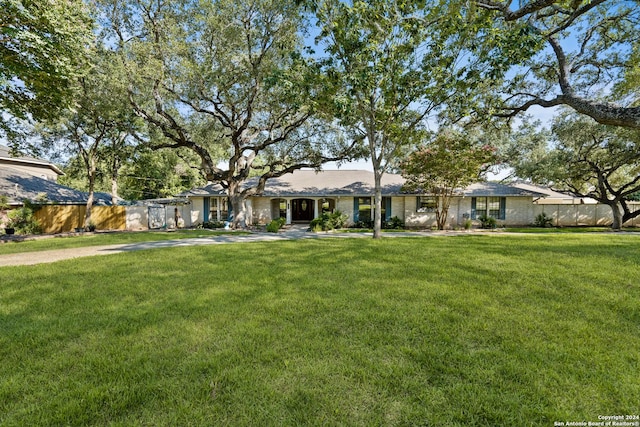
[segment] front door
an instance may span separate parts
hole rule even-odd
[[[292,221],[311,221],[314,217],[314,201],[310,199],[293,199],[292,202]]]

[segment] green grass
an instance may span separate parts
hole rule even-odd
[[[222,234],[229,234],[229,231],[191,230],[177,230],[175,231],[152,231],[130,232],[89,233],[80,235],[41,237],[35,240],[31,239],[24,240],[8,241],[4,243],[0,243],[0,255],[27,252],[94,246],[118,244],[130,244],[150,241],[173,240],[179,239],[209,237]],[[248,234],[245,232],[232,232],[240,234]]]
[[[151,250],[61,262],[42,266],[0,268],[0,426],[43,425],[216,425],[327,425],[552,426],[555,421],[597,421],[598,415],[638,414],[640,398],[640,290],[638,280],[640,244],[639,235],[496,235],[491,234],[424,238],[311,240]]]
[[[550,227],[546,228],[536,227],[517,227],[512,228],[505,228],[503,231],[525,233],[585,233],[608,232],[612,233],[616,232],[609,227]],[[626,232],[640,232],[640,228],[636,227],[627,227],[620,230]]]

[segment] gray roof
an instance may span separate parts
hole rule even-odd
[[[341,196],[370,196],[374,194],[374,172],[363,170],[333,170],[319,171],[302,169],[281,177],[268,180],[262,195],[266,197],[318,197]],[[471,185],[464,190],[463,194],[470,197],[483,196],[503,196],[544,197],[543,193],[496,183],[478,183]],[[407,194],[402,189],[405,180],[400,174],[384,174],[382,180],[382,194],[386,196],[401,195]],[[179,194],[183,197],[201,197],[226,195],[226,190],[219,184],[211,184]],[[256,185],[257,179],[249,179],[246,186]]]
[[[473,183],[462,191],[463,195],[469,197],[482,197],[486,196],[513,197],[545,197],[544,193],[524,188],[520,188],[513,186],[490,182]]]
[[[49,168],[57,174],[60,175],[64,175],[64,172],[54,164],[48,161],[41,159],[30,157],[23,156],[19,156],[15,157],[11,155],[11,151],[6,147],[0,145],[0,163],[11,164],[18,164],[31,165]]]
[[[10,205],[21,205],[23,200],[38,201],[42,195],[46,196],[46,200],[51,203],[60,204],[85,204],[88,198],[88,193],[76,190],[29,174],[6,165],[0,165],[0,194],[8,196]],[[105,204],[111,204],[111,197],[109,194],[96,192],[94,196],[96,203]]]

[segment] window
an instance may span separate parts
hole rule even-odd
[[[371,213],[372,211],[371,198],[367,197],[361,197],[357,199],[358,207],[358,220],[364,222],[371,221],[372,217]]]
[[[472,206],[471,213],[471,219],[477,219],[484,215],[492,217],[496,219],[502,220],[506,219],[506,197],[473,197],[471,202]]]
[[[333,213],[335,209],[335,201],[332,199],[322,199],[319,201],[319,205],[321,209],[321,214],[328,213]]]
[[[220,215],[219,220],[222,221],[227,221],[230,219],[229,216],[229,202],[227,197],[224,197],[220,199]]]
[[[213,197],[209,198],[209,211],[207,221],[217,221],[218,205],[218,200],[219,199]]]
[[[489,210],[488,216],[493,217],[497,219],[503,219],[505,218],[501,218],[500,207],[501,206],[500,197],[489,197],[487,202],[488,206],[488,212]]]
[[[427,213],[436,212],[437,206],[437,201],[435,197],[431,196],[417,196],[417,207],[416,212],[423,212]]]

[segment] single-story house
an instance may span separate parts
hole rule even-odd
[[[348,216],[348,223],[371,221],[374,203],[374,172],[362,170],[333,170],[319,171],[303,169],[268,181],[262,195],[251,197],[246,201],[246,215],[250,224],[265,224],[276,218],[284,217],[287,224],[310,221],[325,212],[340,211]],[[508,185],[487,182],[474,184],[458,192],[451,204],[447,223],[449,227],[461,226],[468,218],[479,224],[478,218],[483,214],[495,217],[500,225],[529,225],[534,221],[534,200],[545,197],[544,193]],[[399,174],[384,174],[382,181],[382,216],[387,220],[395,216],[404,221],[407,227],[426,228],[435,225],[434,199],[431,195],[405,193],[401,190],[405,180]],[[225,191],[218,183],[191,190],[179,195],[189,199],[191,208],[190,226],[210,221],[228,221],[233,214]],[[249,180],[248,185],[255,184],[254,180]]]

